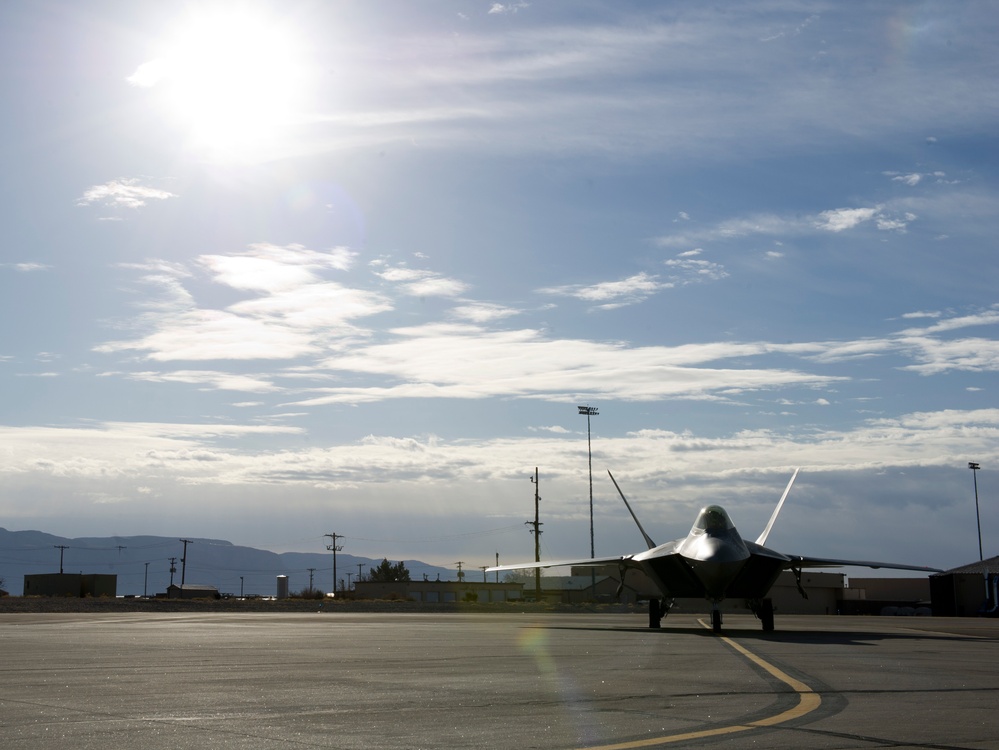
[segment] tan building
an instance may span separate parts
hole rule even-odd
[[[114,598],[116,594],[117,576],[113,574],[52,574],[24,575],[23,596],[76,597],[109,597]]]
[[[999,556],[929,576],[934,614],[944,616],[999,616]]]
[[[523,600],[523,584],[518,582],[506,583],[463,581],[404,581],[382,582],[363,581],[354,584],[354,599],[400,599],[432,604],[441,603],[470,602],[485,603]]]

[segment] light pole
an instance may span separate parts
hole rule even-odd
[[[588,406],[578,406],[578,413],[587,417],[588,458],[589,478],[589,505],[590,525],[591,559],[595,558],[593,506],[592,454],[591,445],[590,417],[598,415],[598,408]],[[595,570],[591,569],[591,594],[595,599]]]
[[[977,484],[977,471],[981,468],[978,462],[969,462],[967,467],[973,471],[975,495],[976,513],[976,518],[978,534],[978,542],[981,562],[983,558],[979,506]]]
[[[598,415],[598,408],[587,406],[577,406],[579,414],[587,416],[588,457],[589,477],[589,501],[590,523],[591,558],[595,557],[594,535],[593,514],[593,492],[592,469],[591,435],[590,426],[590,417]]]

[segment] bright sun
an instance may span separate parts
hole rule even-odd
[[[164,40],[162,54],[140,66],[128,81],[136,86],[156,87],[167,113],[186,129],[192,147],[218,155],[243,156],[250,150],[270,145],[291,127],[299,114],[306,81],[305,66],[301,58],[301,43],[272,19],[239,10],[237,5],[226,12],[203,12],[187,20],[180,31]]]

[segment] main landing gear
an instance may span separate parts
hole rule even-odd
[[[674,598],[664,599],[650,598],[649,603],[649,627],[653,629],[657,629],[661,627],[661,620],[667,616],[674,603]]]
[[[752,609],[754,613],[761,622],[763,631],[771,633],[774,629],[774,610],[772,598],[765,598],[751,603]]]

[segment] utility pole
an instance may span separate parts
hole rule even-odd
[[[487,581],[486,570],[487,570],[489,566],[487,565],[485,566],[479,566],[479,569],[483,571],[483,582],[486,583]]]
[[[169,557],[170,565],[170,570],[169,568],[170,576],[170,586],[173,586],[174,581],[173,578],[176,571],[176,557]]]
[[[593,507],[592,455],[591,442],[590,417],[598,415],[598,408],[588,406],[578,406],[578,414],[587,416],[588,457],[589,473],[589,502],[590,524],[591,559],[595,558]],[[591,596],[595,597],[595,569],[591,568]]]
[[[329,533],[324,536],[331,539],[330,543],[326,545],[327,550],[332,551],[333,555],[333,593],[335,598],[338,583],[336,553],[343,549],[342,545],[337,545],[337,540],[343,538],[343,535],[339,535],[335,533]]]
[[[314,568],[308,568],[309,574],[309,595],[311,595],[313,591],[313,579],[314,573],[316,569]]]
[[[244,576],[241,575],[240,578],[241,583],[240,594],[240,598],[243,599],[244,597]]]
[[[499,568],[499,554],[497,550],[495,553],[495,566]],[[499,584],[499,571],[495,571],[495,582]]]
[[[459,582],[463,582],[464,578],[464,574],[462,568],[464,561],[459,561],[455,563],[457,567],[457,574]]]
[[[179,539],[184,544],[184,548],[183,557],[181,558],[182,568],[182,577],[181,586],[183,587],[185,583],[186,575],[186,559],[187,545],[195,543],[191,540],[185,539]]]
[[[148,583],[148,572],[149,562],[145,563],[144,587],[144,593],[143,595],[145,599],[148,595],[147,593]]]
[[[63,569],[64,551],[70,547],[63,545],[54,545],[54,548],[60,549],[60,574],[63,574]]]
[[[535,473],[531,480],[535,487],[535,518],[533,523],[529,521],[525,523],[534,527],[532,531],[535,539],[535,562],[540,563],[540,536],[541,532],[540,527],[542,524],[539,519],[539,501],[540,503],[538,469],[536,466]],[[540,568],[535,568],[535,601],[540,602],[541,598],[541,573]]]
[[[363,575],[362,568],[366,565],[362,563],[358,563],[357,565],[358,569],[358,579],[357,577],[358,582],[362,582],[363,580]]]

